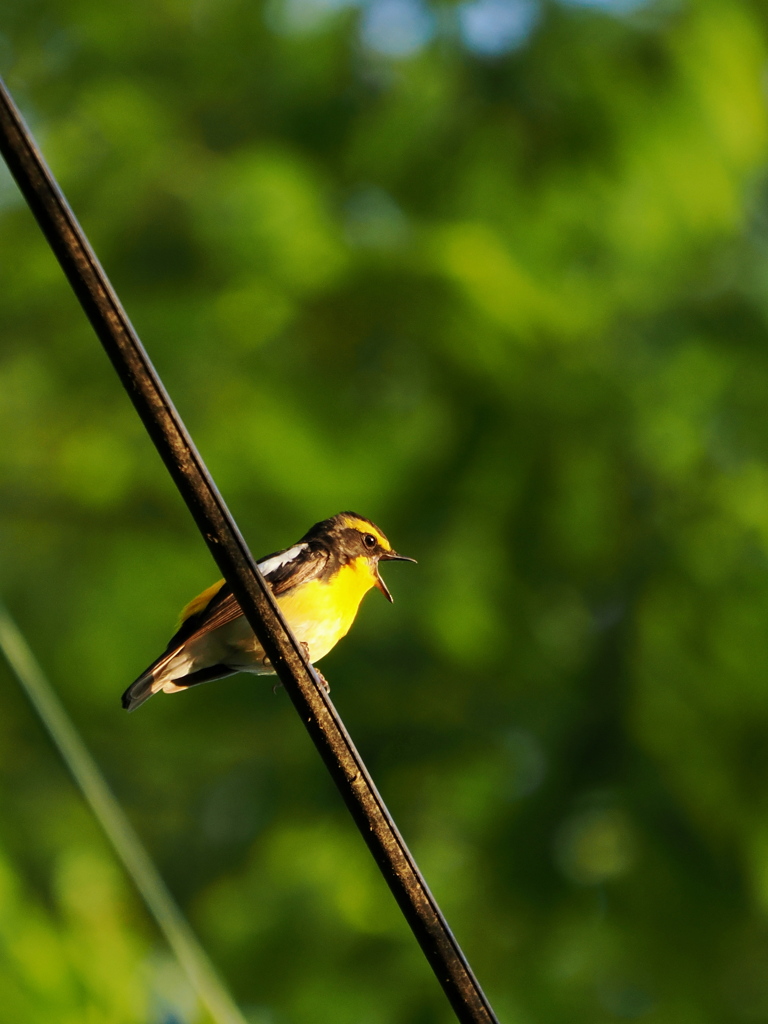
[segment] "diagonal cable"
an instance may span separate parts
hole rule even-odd
[[[246,1024],[245,1019],[234,1003],[211,962],[173,899],[150,857],[114,796],[20,630],[5,608],[0,603],[0,649],[47,730],[95,816],[146,904],[198,996],[216,1024]]]
[[[0,149],[7,163],[166,466],[196,522],[212,554],[298,712],[461,1024],[493,1024],[495,1015],[335,709],[284,620],[241,535],[84,234],[36,146],[5,86],[0,80]]]

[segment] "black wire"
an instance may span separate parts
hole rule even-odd
[[[339,716],[282,617],[238,529],[69,206],[44,161],[5,86],[0,79],[0,150],[154,443],[237,600],[309,732],[369,848],[460,1021],[472,1024],[496,1022],[496,1017],[376,789]]]

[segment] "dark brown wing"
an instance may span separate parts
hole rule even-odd
[[[241,612],[239,606],[235,600],[228,585],[225,581],[221,581],[221,586],[204,608],[185,619],[168,643],[166,653],[177,649],[189,640],[235,619]]]
[[[186,619],[168,644],[167,651],[178,649],[183,644],[194,640],[237,619],[243,613],[228,584],[224,582],[205,608]],[[319,547],[313,550],[308,545],[294,558],[281,564],[264,576],[276,598],[295,586],[321,575],[329,560],[328,550]]]
[[[265,576],[274,595],[279,596],[292,588],[322,575],[327,567],[330,556],[326,547],[307,545],[295,558],[279,566]]]

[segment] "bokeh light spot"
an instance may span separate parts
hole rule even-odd
[[[540,15],[539,5],[533,0],[473,0],[458,6],[459,25],[462,39],[467,48],[479,54],[490,56],[497,56],[521,47],[529,38],[538,23]]]
[[[372,186],[360,188],[353,193],[345,205],[345,233],[351,245],[363,248],[378,249],[391,249],[396,248],[405,242],[409,233],[408,220],[394,200],[382,189]]]
[[[269,17],[270,25],[280,31],[300,34],[314,31],[324,26],[329,18],[341,11],[356,6],[356,0],[283,0],[282,6]]]
[[[426,6],[416,0],[376,0],[364,10],[360,29],[362,42],[368,49],[386,56],[402,58],[415,54],[431,40],[435,31],[435,18]]]
[[[572,881],[582,885],[594,885],[615,879],[629,871],[635,862],[635,840],[632,827],[626,815],[617,808],[596,807],[577,812],[562,824],[555,841],[555,860],[564,875]]]
[[[648,0],[560,0],[560,2],[566,6],[591,8],[618,15],[628,14],[632,13],[642,7],[647,5]]]

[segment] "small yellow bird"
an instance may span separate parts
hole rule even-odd
[[[298,543],[257,563],[287,622],[312,664],[323,658],[350,629],[365,594],[375,585],[391,602],[392,597],[379,573],[380,560],[416,561],[394,551],[382,531],[369,520],[353,512],[343,512],[314,525]],[[122,706],[131,712],[158,691],[173,693],[239,672],[266,674],[274,672],[228,585],[222,579],[190,602],[183,610],[179,627],[163,654],[122,694]]]

